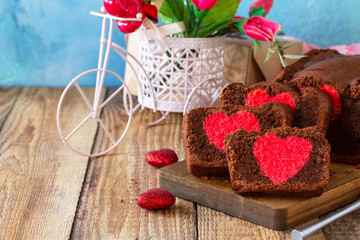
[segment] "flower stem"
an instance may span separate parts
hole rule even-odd
[[[276,50],[278,54],[282,67],[285,68],[286,66],[286,64],[283,57],[281,53],[278,45],[276,41],[275,43],[276,47]]]
[[[190,29],[192,29],[193,15],[192,7],[191,6],[191,2],[188,0],[187,0],[187,4],[186,4],[188,11],[189,15],[188,24],[186,31],[186,36],[187,38],[190,33]]]
[[[197,31],[198,33],[198,28],[199,28],[202,22],[203,18],[200,18],[197,22],[196,20],[195,30],[192,36],[192,37],[196,37]]]

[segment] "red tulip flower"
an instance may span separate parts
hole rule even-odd
[[[196,6],[200,11],[204,10],[208,10],[215,6],[215,4],[216,4],[218,0],[191,0],[194,5],[196,5]]]
[[[258,0],[256,1],[251,4],[249,8],[249,12],[251,12],[255,10],[261,8],[259,7],[263,7],[264,12],[262,13],[265,13],[261,16],[266,16],[272,7],[273,3],[273,0]]]
[[[274,42],[274,37],[277,32],[281,27],[279,24],[272,21],[263,17],[252,17],[248,19],[247,19],[246,23],[242,25],[244,32],[245,30],[245,34],[251,38],[262,41],[270,42]]]

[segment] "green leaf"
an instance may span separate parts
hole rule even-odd
[[[274,52],[275,51],[271,52],[273,51],[268,51],[267,55],[264,61],[265,62],[267,62],[270,58]]]
[[[273,53],[278,50],[275,49],[277,48],[270,48],[269,47],[268,52]]]
[[[274,46],[283,47],[287,44],[289,44],[289,41],[277,40],[271,44]]]
[[[284,35],[284,32],[283,31],[286,25],[282,26],[281,27],[276,33],[276,35]]]
[[[285,57],[283,58],[296,59],[300,59],[308,56],[304,55],[295,55],[289,54],[285,54],[281,56]]]
[[[221,25],[217,28],[213,30],[213,33],[221,29],[228,27],[234,22],[231,21],[227,21],[229,22],[226,22]],[[215,21],[211,22],[211,23],[204,26],[201,26],[199,29],[205,28],[212,25],[213,24],[215,24]]]
[[[292,47],[296,44],[298,43],[296,42],[292,42],[294,43],[291,43],[287,45],[280,47],[279,50],[282,51],[288,49]]]
[[[215,30],[220,27],[232,20],[236,13],[237,8],[239,3],[239,0],[218,0],[218,1],[214,7],[209,10],[208,14],[204,17],[200,26],[200,27],[205,26],[212,22],[214,22],[214,23],[207,27],[202,29],[199,29],[195,37],[206,37],[211,36],[211,35],[214,31]],[[188,0],[187,0],[187,2],[192,2]]]
[[[239,21],[238,26],[238,28],[241,33],[246,34],[245,30],[243,29],[243,25],[246,23],[247,19],[241,19],[241,21]]]
[[[262,48],[262,46],[260,41],[255,39],[254,40],[254,41],[258,46],[261,50]]]
[[[254,54],[256,54],[257,48],[258,46],[261,50],[262,47],[261,44],[259,40],[253,39],[254,47]]]
[[[183,1],[184,0],[164,0],[164,1],[160,8],[159,12],[159,16],[161,20],[164,24],[168,24],[176,22],[179,22],[184,20],[184,11],[185,5]]]
[[[199,10],[196,5],[192,4],[192,8],[194,11],[195,16],[199,19],[203,18],[207,15],[208,11],[209,10]]]
[[[204,26],[201,26],[197,29],[203,29],[215,23],[213,22],[210,23]]]
[[[284,25],[282,26],[281,27],[278,31],[280,32],[284,32],[283,31],[286,25]]]
[[[226,27],[221,29],[220,29],[215,32],[210,36],[212,37],[221,36],[229,32],[231,29],[230,27]]]
[[[264,17],[266,14],[265,9],[264,11],[264,6],[260,6],[258,7],[254,6],[249,13],[250,18],[251,17],[255,16]]]

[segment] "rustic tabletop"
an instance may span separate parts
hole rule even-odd
[[[184,154],[181,137],[181,114],[170,114],[166,120],[154,127],[147,127],[132,123],[125,137],[118,147],[104,157],[88,158],[72,153],[61,141],[56,126],[56,107],[63,89],[47,88],[9,88],[0,90],[0,231],[0,239],[181,239],[290,239],[290,231],[277,231],[262,227],[177,197],[175,205],[166,210],[150,211],[139,208],[136,202],[137,195],[158,186],[158,170],[145,162],[144,157],[147,152],[163,148],[171,148],[177,153],[180,159],[184,159]],[[360,239],[360,211],[356,211],[333,223],[314,235],[309,239]],[[102,134],[96,134],[96,128],[89,126],[87,133],[77,137],[75,142],[82,150],[90,152],[105,144],[107,140]],[[115,115],[122,104],[114,104],[105,112],[106,122],[116,127]],[[65,111],[77,113],[86,110],[86,106],[74,107],[69,100],[65,105]],[[335,211],[304,224],[315,222],[337,211]],[[148,118],[146,112],[140,118]]]

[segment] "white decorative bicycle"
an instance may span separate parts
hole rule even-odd
[[[183,112],[184,114],[194,107],[212,106],[218,104],[219,97],[222,89],[227,83],[222,79],[223,67],[223,57],[224,49],[221,43],[222,39],[215,39],[216,46],[207,39],[200,43],[200,49],[190,43],[187,50],[183,48],[179,50],[174,47],[168,47],[166,38],[159,45],[159,34],[162,39],[168,29],[173,29],[168,34],[175,34],[174,30],[180,32],[182,28],[174,28],[166,26],[162,29],[148,22],[147,28],[143,27],[142,31],[143,41],[142,49],[145,53],[140,61],[128,51],[112,41],[115,20],[124,21],[141,21],[142,17],[140,13],[134,18],[121,18],[110,15],[102,8],[101,12],[91,12],[91,14],[103,18],[102,25],[98,63],[97,68],[85,71],[74,78],[66,87],[59,100],[57,111],[57,126],[62,140],[71,150],[80,155],[92,157],[103,155],[113,149],[122,141],[132,121],[148,126],[156,125],[165,119],[169,112]],[[93,149],[91,153],[84,153],[74,147],[70,139],[90,121],[95,121],[98,127],[110,140],[112,144],[109,146],[105,145],[101,148]],[[77,94],[81,96],[79,100],[70,104],[86,104],[89,113],[81,117],[82,120],[74,119],[76,123],[72,129],[63,129],[63,123],[69,115],[63,111],[66,99],[73,99],[74,91],[70,91],[74,86],[77,90]],[[124,108],[124,113],[113,120],[123,122],[120,127],[113,124],[109,128],[103,120],[101,114],[111,101],[115,101],[120,98]],[[130,73],[125,80],[115,72],[107,69],[110,53],[112,49],[129,68]],[[112,93],[105,97],[103,89],[105,77],[109,77],[118,80],[120,86]],[[150,117],[148,122],[137,120],[134,115],[145,108],[152,109],[154,117]],[[136,100],[131,96],[128,84],[131,79],[135,79],[138,87],[138,96]],[[89,95],[89,91],[85,89],[83,82],[91,79],[96,79],[95,91]],[[159,54],[148,55],[149,50],[158,51],[161,44],[165,44],[165,49]],[[176,72],[186,69],[185,74],[177,75]],[[108,38],[105,37],[108,24]]]

